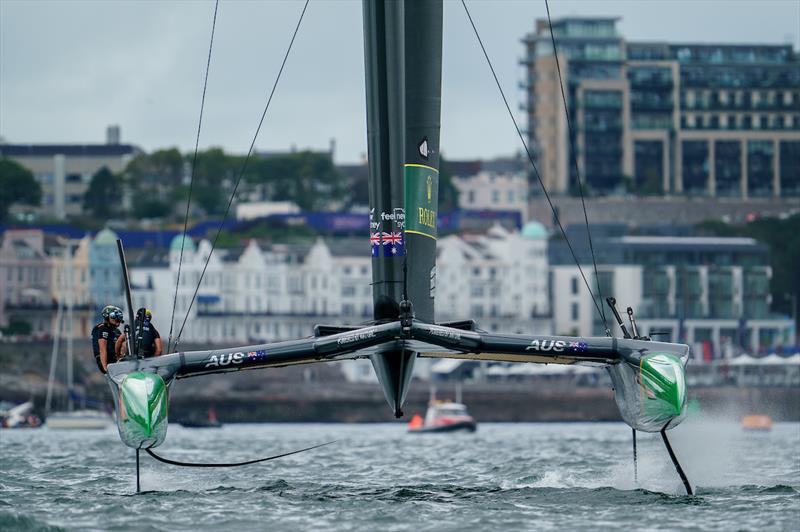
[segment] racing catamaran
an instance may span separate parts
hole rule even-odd
[[[370,250],[372,261],[374,317],[367,326],[317,325],[311,337],[281,342],[197,351],[175,352],[155,358],[128,360],[109,365],[107,377],[116,400],[118,432],[124,444],[138,450],[156,448],[166,439],[168,392],[177,380],[202,375],[369,357],[392,413],[401,418],[414,364],[418,357],[436,357],[543,364],[580,364],[606,367],[612,379],[615,399],[623,420],[633,429],[635,454],[635,431],[660,432],[688,493],[692,489],[670,447],[665,432],[682,422],[686,408],[685,366],[690,353],[687,345],[653,341],[627,332],[614,308],[625,337],[578,337],[491,333],[480,330],[474,321],[436,323],[434,309],[437,278],[436,263],[443,1],[439,0],[363,0],[367,102],[370,216]]]

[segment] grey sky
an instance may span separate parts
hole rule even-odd
[[[214,5],[212,0],[138,1],[0,0],[0,135],[14,143],[103,142],[106,124],[120,124],[124,140],[148,150],[176,145],[186,152],[193,149]],[[353,0],[312,0],[255,147],[265,150],[297,148],[327,149],[331,137],[337,139],[336,162],[356,162],[366,150],[361,2]],[[302,7],[302,1],[221,0],[219,10],[200,147],[219,146],[236,153],[246,152]],[[715,0],[629,1],[551,0],[551,16],[620,16],[619,30],[627,39],[681,42],[767,43],[800,45],[800,3],[796,0]],[[445,0],[443,72],[442,152],[450,158],[490,157],[514,152],[521,148],[459,1]],[[517,85],[523,74],[517,60],[524,54],[520,39],[533,29],[535,19],[545,16],[544,1],[472,1],[468,5],[521,126],[525,126],[523,114],[516,109],[523,96]]]

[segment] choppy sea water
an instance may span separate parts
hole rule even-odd
[[[65,431],[30,429],[0,431],[0,530],[315,530],[446,530],[647,529],[800,530],[800,423],[777,424],[767,433],[744,432],[737,424],[691,419],[670,433],[675,449],[697,493],[687,497],[658,435],[640,435],[638,483],[633,476],[630,428],[622,424],[592,423],[558,424],[480,424],[477,434],[407,435],[404,425],[288,424],[228,425],[221,429],[190,429],[171,425],[166,442],[156,452],[175,460],[215,462],[245,460],[334,440],[338,443],[272,462],[231,469],[189,469],[161,464],[142,454],[142,493],[135,494],[134,451],[121,445],[115,431]]]

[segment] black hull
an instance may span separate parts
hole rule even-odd
[[[200,421],[183,421],[178,423],[185,428],[222,428],[222,423],[218,422]]]
[[[471,432],[475,432],[477,428],[477,424],[474,422],[463,422],[457,423],[435,427],[424,427],[416,429],[409,429],[408,433],[438,433],[462,431]]]

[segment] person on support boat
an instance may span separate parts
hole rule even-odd
[[[102,373],[106,373],[108,364],[115,362],[119,359],[117,355],[120,351],[120,343],[124,341],[119,329],[120,324],[124,322],[122,310],[118,307],[111,305],[104,307],[101,313],[103,321],[95,326],[92,330],[91,334],[93,353],[98,367]]]
[[[136,315],[134,329],[134,338],[133,340],[138,347],[139,354],[144,358],[156,357],[161,355],[163,350],[162,341],[159,333],[152,323],[152,314],[150,310],[146,308],[139,308]],[[120,354],[123,358],[127,352],[126,332],[122,334],[123,339],[121,346]]]

